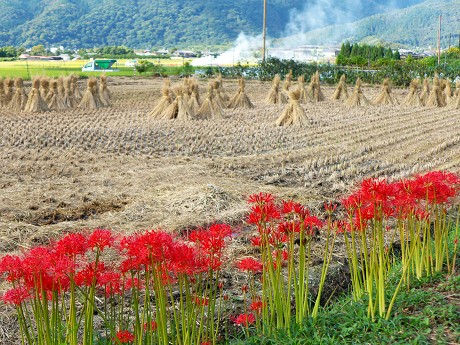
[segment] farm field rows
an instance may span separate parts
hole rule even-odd
[[[342,102],[328,100],[335,88],[322,87],[327,100],[323,102],[303,104],[311,123],[306,127],[276,127],[275,123],[284,106],[268,105],[264,100],[270,88],[270,82],[250,81],[246,82],[246,92],[256,107],[249,110],[225,110],[223,120],[177,121],[158,121],[147,115],[161,96],[162,80],[111,77],[108,84],[113,94],[113,106],[92,111],[74,109],[58,112],[15,114],[0,108],[0,157],[2,161],[0,181],[0,256],[48,241],[64,230],[103,227],[122,233],[158,228],[177,230],[218,221],[236,223],[247,210],[246,196],[260,191],[269,192],[286,199],[290,198],[319,209],[324,201],[338,199],[364,177],[386,177],[393,179],[408,177],[415,173],[438,169],[460,171],[460,111],[449,108],[412,108],[401,105],[389,106],[347,107]],[[238,88],[237,80],[224,80],[223,88],[231,97]],[[363,86],[363,93],[371,100],[379,93],[379,87]],[[395,89],[394,93],[401,103],[408,90]],[[0,331],[12,327],[10,318],[4,318]],[[201,96],[205,95],[206,83],[203,79],[200,83]],[[173,85],[182,83],[182,79],[173,79]]]

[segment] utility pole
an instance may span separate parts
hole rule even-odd
[[[263,13],[263,53],[262,62],[265,63],[266,53],[266,18],[267,4],[267,0],[264,0]]]
[[[439,16],[439,21],[438,38],[438,44],[437,49],[438,47],[438,66],[440,65],[441,51],[441,42],[440,44],[441,38],[441,31],[442,15]]]

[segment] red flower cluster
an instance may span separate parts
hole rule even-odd
[[[247,326],[251,324],[255,323],[256,319],[255,320],[255,315],[252,313],[248,313],[244,314],[240,314],[232,320],[237,325]]]
[[[129,343],[134,341],[135,339],[134,335],[130,332],[126,330],[122,331],[118,331],[116,334],[116,338],[115,336],[114,340],[118,340],[120,343],[124,344]]]

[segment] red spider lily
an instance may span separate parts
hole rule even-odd
[[[118,331],[116,334],[116,336],[114,339],[123,344],[133,342],[135,338],[134,336],[135,335],[130,332],[126,330],[122,331]]]
[[[172,272],[178,275],[183,274],[187,275],[191,275],[201,273],[207,271],[207,262],[205,259],[195,248],[183,243],[175,243],[171,248],[169,255],[169,263],[168,265]]]
[[[100,274],[98,278],[98,285],[102,287],[104,290],[106,296],[112,296],[118,294],[122,294],[123,290],[123,283],[121,274],[117,272],[112,272],[108,271]]]
[[[280,211],[276,205],[272,203],[268,203],[264,204],[257,204],[251,207],[251,212],[248,217],[247,222],[250,224],[262,224],[270,222],[281,218],[281,214]]]
[[[252,301],[249,307],[250,310],[255,312],[258,314],[260,314],[265,306],[263,302],[259,299],[255,299],[257,300]]]
[[[23,302],[31,297],[29,290],[26,287],[22,286],[21,287],[17,287],[6,291],[1,298],[1,299],[5,304],[9,304],[17,306],[21,305]]]
[[[79,233],[70,233],[65,236],[53,244],[52,249],[59,255],[66,256],[74,258],[79,255],[83,256],[89,248],[88,246],[87,239],[83,234]]]
[[[194,299],[194,303],[199,306],[208,306],[209,304],[209,298],[197,296],[195,296]]]
[[[145,331],[149,331],[153,332],[157,329],[157,325],[156,321],[152,321],[149,323],[145,323],[144,326],[143,325]]]
[[[203,341],[199,344],[202,345],[211,345],[211,342],[209,341]]]
[[[19,256],[6,255],[0,259],[0,276],[5,276],[7,281],[11,282],[15,282],[19,280],[24,274],[22,260]]]
[[[145,285],[143,282],[136,278],[129,278],[125,281],[124,285],[124,289],[125,291],[129,290],[134,289],[142,290],[145,286]]]
[[[241,314],[234,318],[233,321],[236,325],[248,326],[249,325],[255,323],[256,319],[255,320],[255,316],[253,313],[250,313],[246,314]]]
[[[315,233],[315,229],[323,227],[324,225],[323,221],[321,221],[318,217],[314,216],[309,216],[305,218],[304,223],[304,228],[306,232],[306,235],[311,236],[313,236]]]
[[[265,193],[261,192],[257,194],[253,194],[248,197],[248,202],[251,203],[256,203],[260,204],[265,203],[272,203],[274,200],[275,199],[273,195],[269,193]]]
[[[106,247],[110,248],[113,245],[114,241],[114,237],[111,230],[105,229],[97,229],[93,231],[93,233],[89,235],[88,240],[88,247],[95,249],[95,248],[102,252],[105,248]]]
[[[288,221],[282,222],[278,224],[278,232],[283,233],[287,235],[289,235],[295,232],[295,233],[299,233],[300,231],[301,220],[292,220],[292,221]]]
[[[54,262],[53,253],[50,249],[42,246],[33,248],[26,252],[22,262],[23,262],[24,279],[27,287],[34,288],[32,287],[38,288],[38,292],[42,290],[49,291],[53,290],[55,285],[53,278],[49,273]]]
[[[260,236],[256,236],[251,238],[251,243],[253,246],[260,247],[262,242],[261,238]]]
[[[290,200],[288,201],[282,201],[282,212],[285,216],[294,215],[295,215],[301,219],[305,219],[306,217],[310,215],[310,211],[304,206],[299,203]]]
[[[455,196],[460,186],[460,177],[450,172],[434,171],[421,175],[417,175],[414,180],[413,185],[414,193],[419,200],[425,200],[431,204],[436,204],[447,203],[449,199]]]
[[[326,214],[330,215],[334,213],[338,205],[336,203],[328,202],[329,203],[324,203],[324,207]]]
[[[348,223],[344,220],[335,220],[332,224],[332,228],[335,229],[336,233],[339,234],[343,233],[346,231],[350,231],[350,228]]]
[[[77,272],[75,277],[75,281],[78,286],[91,286],[94,282],[98,283],[101,276],[105,270],[105,266],[103,262],[99,262],[97,265],[93,262],[86,265],[81,271]]]
[[[246,271],[256,273],[262,272],[263,268],[263,264],[260,262],[252,258],[246,258],[241,260],[237,263],[237,267],[239,270]]]

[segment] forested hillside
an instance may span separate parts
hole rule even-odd
[[[260,34],[262,27],[263,0],[235,0],[226,2],[211,0],[32,0],[0,0],[0,45],[30,46],[40,44],[49,45],[63,45],[67,47],[90,47],[108,45],[124,45],[137,48],[145,48],[165,46],[183,47],[192,45],[225,44],[233,41],[241,31],[251,35]],[[390,0],[377,0],[373,1],[355,0],[334,1],[330,0],[268,0],[268,32],[271,37],[280,37],[284,32],[287,24],[292,17],[290,11],[301,14],[303,9],[320,5],[328,14],[329,8],[335,12],[335,16],[326,16],[320,21],[321,25],[329,25],[339,18],[359,19],[377,13],[388,11],[391,6],[405,7],[423,0],[394,1]]]

